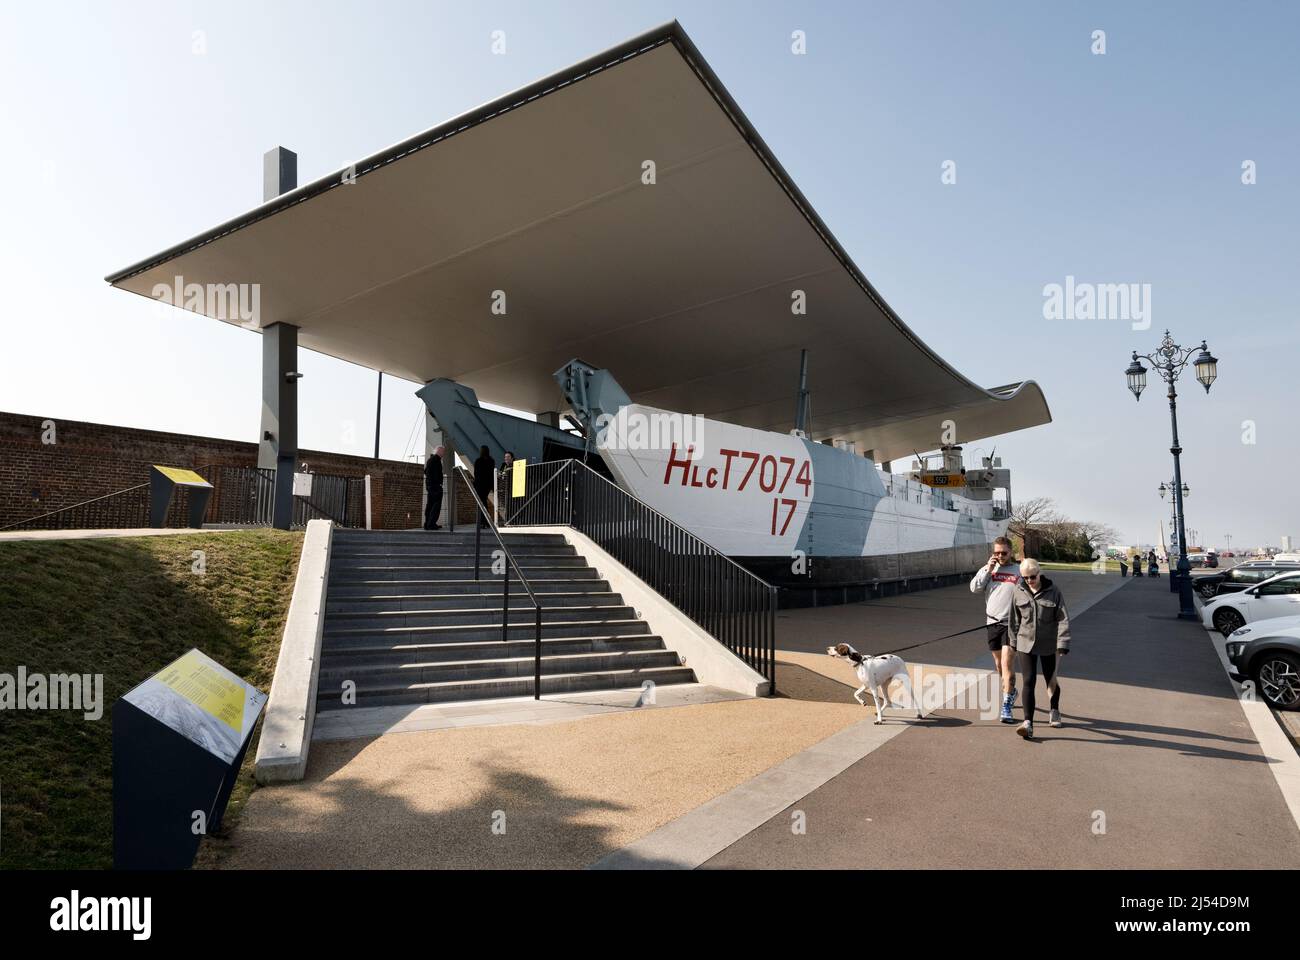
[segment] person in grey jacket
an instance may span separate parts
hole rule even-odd
[[[987,644],[1002,682],[1002,702],[999,719],[1004,723],[1013,723],[1012,707],[1016,697],[1013,649],[1008,629],[1008,618],[1012,603],[1012,592],[1020,580],[1019,569],[1012,557],[1012,544],[1006,537],[998,537],[993,543],[993,553],[986,565],[976,572],[970,583],[971,593],[984,593],[985,603]]]
[[[1020,563],[1021,582],[1014,588],[1008,626],[1017,655],[1024,688],[1024,722],[1015,730],[1024,740],[1032,739],[1035,707],[1035,687],[1040,664],[1050,696],[1049,722],[1052,727],[1062,727],[1059,709],[1060,688],[1057,676],[1057,656],[1068,655],[1070,640],[1069,618],[1063,595],[1051,579],[1043,575],[1038,561],[1027,558]]]

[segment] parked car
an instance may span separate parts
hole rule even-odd
[[[1300,615],[1300,570],[1281,574],[1241,591],[1217,596],[1202,607],[1202,619],[1205,626],[1215,628],[1225,637],[1249,623],[1280,617]]]
[[[1266,561],[1251,561],[1234,566],[1219,573],[1202,575],[1194,579],[1194,587],[1203,600],[1207,602],[1219,595],[1239,592],[1282,573],[1291,572],[1300,572],[1300,563],[1289,564]]]
[[[1256,625],[1242,627],[1231,634],[1226,645],[1226,654],[1232,666],[1230,673],[1236,681],[1253,681],[1257,693],[1273,708],[1292,711],[1300,709],[1300,615],[1259,621]]]
[[[1218,568],[1218,558],[1217,553],[1211,550],[1206,552],[1204,556],[1204,566],[1208,568]]]
[[[1188,553],[1188,560],[1191,567],[1196,568],[1204,567],[1206,558],[1204,553],[1198,552]]]
[[[1300,563],[1300,553],[1277,553],[1272,559],[1276,561],[1285,562],[1295,562]]]

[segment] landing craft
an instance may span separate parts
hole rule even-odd
[[[799,425],[788,435],[633,403],[609,372],[574,359],[554,374],[580,431],[566,431],[480,407],[471,389],[448,381],[436,381],[416,392],[460,450],[510,449],[531,463],[581,455],[632,495],[775,585],[807,587],[932,578],[975,569],[987,560],[990,542],[1007,531],[1010,473],[990,456],[977,471],[963,468],[961,446],[946,445],[934,470],[921,458],[910,476],[890,474],[856,451],[851,442],[819,442],[804,436],[807,384],[801,375]]]

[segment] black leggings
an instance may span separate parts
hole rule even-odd
[[[1022,680],[1024,716],[1026,720],[1032,722],[1036,705],[1035,692],[1039,661],[1042,662],[1043,677],[1050,693],[1050,709],[1059,709],[1060,688],[1055,679],[1056,654],[1039,656],[1022,652],[1017,652],[1018,665]]]

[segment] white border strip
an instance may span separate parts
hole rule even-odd
[[[308,522],[291,602],[289,608],[256,756],[254,776],[259,783],[301,780],[305,774],[314,716],[333,525],[329,520],[312,519]]]

